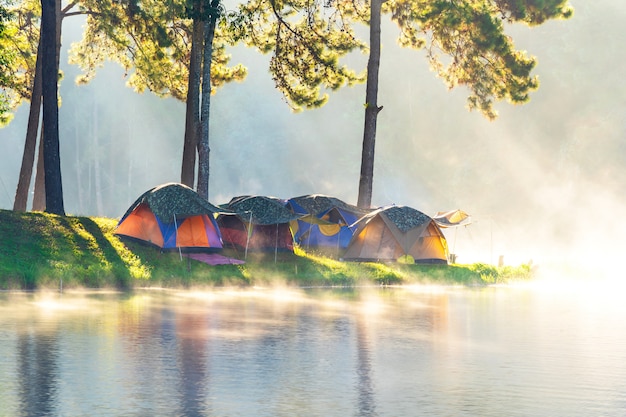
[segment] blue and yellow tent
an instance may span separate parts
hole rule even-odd
[[[293,212],[302,216],[290,223],[295,242],[303,249],[323,252],[328,255],[333,254],[340,255],[350,242],[353,234],[353,225],[358,219],[369,211],[346,203],[337,198],[317,194],[295,197],[287,200],[287,207]]]

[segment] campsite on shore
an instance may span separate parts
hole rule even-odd
[[[4,243],[0,248],[0,290],[95,288],[129,289],[147,287],[205,288],[220,286],[331,286],[441,284],[483,285],[533,278],[531,265],[497,267],[481,263],[462,265],[449,263],[445,238],[433,219],[414,209],[403,207],[379,209],[363,215],[364,220],[349,224],[348,213],[337,208],[337,201],[314,197],[294,199],[291,210],[282,211],[273,199],[240,197],[223,206],[214,206],[204,200],[196,201],[192,190],[179,185],[170,184],[146,191],[120,219],[55,215],[39,212],[28,213],[0,210],[0,236]],[[333,201],[333,207],[318,217],[297,211],[319,205],[321,201]],[[368,245],[365,236],[378,236],[375,245]],[[373,232],[360,234],[368,224]],[[373,246],[382,251],[373,255]],[[355,236],[347,240],[345,233]],[[255,211],[260,204],[264,210]],[[149,236],[140,233],[157,233]]]

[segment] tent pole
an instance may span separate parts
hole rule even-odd
[[[453,253],[455,253],[456,237],[457,239],[458,226],[456,227],[455,228],[454,240],[453,245]]]
[[[313,225],[314,227],[314,223],[313,222],[309,223],[306,224],[309,224],[308,232],[307,237],[307,243],[306,248],[307,246],[307,252],[310,248],[310,241]]]
[[[249,243],[252,231],[252,211],[250,211],[250,215],[247,233],[247,238],[245,252],[244,259],[246,259],[247,261],[247,256]]]
[[[274,260],[276,265],[277,261],[277,254],[278,236],[278,222],[276,225],[275,242],[275,258]]]
[[[494,218],[490,217],[490,264],[493,265],[493,219]]]
[[[179,253],[180,260],[182,263],[182,253],[181,248],[178,244],[177,240],[178,236],[178,227],[176,218],[176,214],[174,214],[174,218],[175,230],[175,244],[178,249]]]

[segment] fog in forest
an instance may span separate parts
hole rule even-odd
[[[466,228],[445,230],[451,251],[457,254],[458,262],[497,262],[502,255],[505,265],[531,261],[537,265],[603,266],[622,258],[619,249],[626,246],[626,226],[619,216],[626,211],[625,141],[626,119],[623,48],[626,32],[622,28],[626,6],[612,0],[574,1],[575,17],[566,21],[551,21],[532,29],[517,24],[507,29],[518,47],[539,59],[534,73],[540,77],[540,87],[525,106],[498,103],[499,118],[491,123],[478,113],[466,110],[466,89],[449,90],[429,69],[424,53],[399,48],[395,43],[396,29],[391,25],[384,25],[378,105],[385,106],[378,119],[373,206],[393,204],[410,206],[428,214],[460,208],[472,215],[474,222]],[[250,70],[246,81],[225,86],[212,97],[210,136],[210,202],[221,205],[235,195],[258,194],[287,198],[310,193],[328,194],[356,204],[363,128],[365,85],[333,92],[326,107],[294,114],[273,87],[265,60],[252,50],[233,49],[231,65],[242,61]],[[68,214],[119,217],[142,192],[164,182],[179,181],[184,125],[184,104],[171,99],[160,99],[149,93],[139,95],[124,86],[123,72],[113,64],[107,65],[90,85],[77,87],[73,82],[78,70],[65,64],[65,79],[61,83],[60,136],[65,209]],[[22,105],[10,126],[0,130],[0,209],[12,208],[22,155],[28,105]],[[64,52],[81,28],[71,26],[68,18],[64,24]],[[366,56],[354,58],[365,68]]]

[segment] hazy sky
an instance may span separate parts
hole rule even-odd
[[[517,25],[508,30],[518,46],[539,59],[535,72],[542,86],[523,107],[498,103],[499,118],[492,122],[466,108],[466,91],[462,88],[450,91],[430,72],[423,53],[400,49],[395,43],[396,29],[385,25],[380,78],[379,105],[385,106],[378,119],[373,205],[406,204],[430,215],[459,207],[472,215],[475,223],[464,229],[446,231],[451,249],[458,254],[459,262],[496,262],[501,254],[507,264],[532,261],[541,265],[559,263],[603,265],[622,258],[619,249],[626,244],[624,225],[619,216],[625,209],[626,176],[622,174],[626,153],[624,138],[626,109],[622,76],[626,69],[622,50],[626,37],[622,24],[626,16],[626,6],[611,0],[572,1],[576,15],[568,21],[553,21],[532,29]],[[329,194],[355,204],[357,196],[365,94],[363,85],[333,93],[324,108],[293,114],[273,87],[264,59],[252,51],[235,49],[231,63],[242,62],[250,68],[247,81],[222,88],[212,99],[210,202],[221,204],[240,194],[260,194],[286,198],[311,193]],[[72,83],[76,69],[65,65],[66,77],[61,86],[63,105],[61,112],[62,170],[67,213],[119,217],[143,191],[166,181],[179,181],[184,119],[184,105],[171,99],[161,100],[150,94],[137,95],[124,86],[123,72],[113,65],[107,66],[90,86],[77,87]],[[11,209],[23,147],[27,106],[21,107],[12,125],[0,131],[0,208]],[[99,203],[93,191],[84,191],[95,179],[84,173],[85,166],[100,166],[102,190]],[[68,48],[73,29],[66,22],[64,48]],[[123,158],[125,172],[119,169],[119,158]]]

